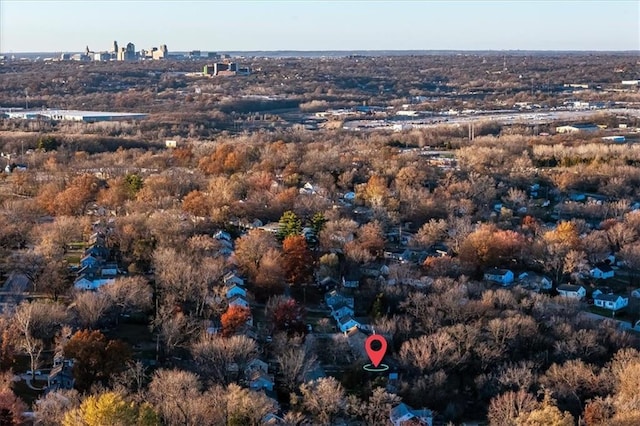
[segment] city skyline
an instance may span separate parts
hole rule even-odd
[[[88,45],[94,51],[108,50],[114,39],[122,43],[132,42],[141,49],[166,43],[171,51],[187,51],[197,49],[204,51],[337,50],[586,50],[619,51],[640,50],[640,3],[635,1],[590,2],[502,2],[496,1],[454,2],[313,2],[309,1],[291,2],[209,2],[94,1],[90,2],[0,0],[0,52],[80,52]]]

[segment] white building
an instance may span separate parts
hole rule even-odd
[[[594,296],[594,305],[598,307],[610,310],[615,312],[628,306],[629,299],[620,295],[608,294],[599,294]]]
[[[560,296],[568,298],[583,299],[586,295],[586,291],[585,287],[576,285],[566,284],[558,286],[557,290]]]
[[[420,425],[433,426],[433,414],[431,410],[426,409],[416,410],[405,404],[402,403],[390,410],[390,421],[394,426],[411,425]]]

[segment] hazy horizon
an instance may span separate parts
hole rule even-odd
[[[507,55],[511,57],[521,57],[587,55],[591,54],[604,56],[611,55],[635,56],[640,54],[640,51],[621,50],[617,51],[605,50],[598,51],[592,50],[573,50],[569,51],[557,50],[288,50],[281,50],[214,51],[219,54],[224,54],[234,57],[244,57],[248,58],[259,57],[276,59],[295,58],[315,59],[320,58],[342,58],[351,56],[362,57],[392,57],[415,56],[445,56],[474,55],[486,57]],[[85,52],[83,49],[76,51],[34,52],[4,52],[0,51],[0,55],[8,57],[23,58],[31,60],[39,60],[49,58],[54,58],[62,54],[73,54]],[[186,57],[190,51],[169,51],[169,61],[172,55],[177,59],[181,57]],[[200,60],[207,60],[206,50],[201,50]]]
[[[0,0],[0,53],[56,52],[82,52],[86,46],[95,51],[108,51],[116,39],[121,47],[132,41],[137,50],[167,44],[170,53],[193,50],[232,52],[417,51],[541,51],[612,52],[640,50],[640,3],[635,1],[596,1],[579,3],[571,1],[485,1],[373,2],[345,1],[323,2],[317,1],[281,2],[173,1],[94,1],[88,2],[58,1]]]

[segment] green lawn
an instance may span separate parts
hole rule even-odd
[[[614,316],[612,311],[594,306],[589,306],[587,309],[588,311],[597,315],[620,320],[625,320],[629,321],[631,319],[627,311],[623,309],[623,310],[617,312]]]

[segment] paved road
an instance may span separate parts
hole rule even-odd
[[[597,321],[608,320],[616,322],[621,330],[630,331],[628,330],[636,331],[640,332],[640,325],[634,328],[630,322],[616,319],[599,315],[589,312],[583,312],[580,314]]]
[[[22,374],[18,376],[20,381],[21,380],[25,380],[27,386],[31,389],[36,391],[40,391],[44,390],[44,388],[36,387],[32,384],[32,375],[30,374]],[[48,376],[46,375],[36,375],[36,379],[41,380],[47,380]]]
[[[421,119],[399,121],[391,119],[383,120],[360,120],[348,121],[344,123],[344,128],[348,130],[361,130],[365,128],[371,129],[380,128],[391,128],[395,124],[410,124],[416,126],[435,126],[443,124],[464,124],[482,121],[496,121],[503,124],[522,123],[533,123],[544,124],[559,120],[569,121],[588,118],[605,113],[610,114],[623,115],[628,115],[640,117],[640,109],[627,108],[606,108],[608,109],[585,110],[572,110],[550,111],[546,110],[518,112],[501,112],[494,114],[475,114],[460,116],[438,116],[419,118]]]

